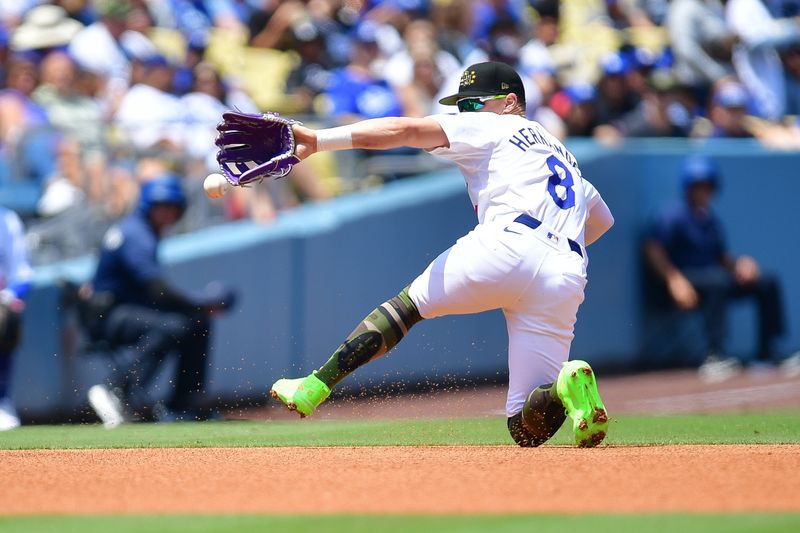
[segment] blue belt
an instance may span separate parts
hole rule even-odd
[[[522,214],[516,217],[514,221],[522,224],[534,229],[538,228],[542,223],[538,219],[526,214]],[[567,239],[570,249],[576,253],[583,258],[583,253],[581,247],[578,243],[571,239]]]

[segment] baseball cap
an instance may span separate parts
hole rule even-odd
[[[511,93],[516,94],[521,102],[525,103],[525,90],[519,74],[510,66],[502,62],[490,61],[471,65],[466,68],[461,77],[459,85],[459,91],[455,94],[440,99],[439,103],[443,105],[455,105],[459,99],[471,97],[503,95]]]
[[[707,183],[717,188],[719,184],[719,171],[715,163],[707,157],[702,155],[694,155],[687,158],[684,163],[682,170],[681,181],[682,185],[685,190],[696,184],[703,183]]]
[[[603,73],[606,76],[623,75],[629,70],[630,64],[629,60],[619,52],[613,52],[603,56],[601,60],[601,65]]]
[[[749,101],[749,96],[744,86],[738,83],[733,82],[722,85],[714,94],[713,99],[713,103],[727,108],[740,107],[746,107]]]
[[[378,35],[379,27],[377,23],[368,20],[360,23],[355,29],[352,36],[354,41],[358,43],[369,44],[378,43]]]
[[[594,100],[596,96],[596,89],[591,83],[585,82],[578,82],[565,87],[564,92],[571,102],[575,104],[581,104],[590,102]]]
[[[182,184],[181,179],[175,174],[169,172],[158,176],[142,184],[140,189],[139,208],[142,213],[149,213],[153,206],[157,204],[173,204],[178,206],[182,211],[186,209],[187,199]]]
[[[630,63],[632,69],[643,70],[652,69],[656,67],[658,58],[656,56],[650,49],[639,47],[630,51],[628,60]]]
[[[148,68],[163,67],[169,67],[170,65],[168,60],[165,55],[159,54],[153,54],[140,58],[139,60],[142,65]]]

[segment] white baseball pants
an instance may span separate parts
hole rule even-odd
[[[509,341],[508,349],[509,383],[505,413],[510,417],[521,411],[528,394],[537,386],[555,381],[563,362],[568,360],[578,308],[583,301],[586,282],[586,264],[582,256],[571,250],[566,237],[551,231],[543,225],[535,229],[516,222],[480,224],[434,260],[410,285],[409,294],[424,319],[454,314],[468,314],[501,308],[506,318]]]

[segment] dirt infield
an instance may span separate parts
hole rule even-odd
[[[0,477],[4,482],[0,513],[175,513],[373,513],[649,512],[666,511],[722,512],[741,511],[800,511],[800,477],[786,474],[797,470],[800,445],[776,446],[705,446],[607,447],[589,450],[561,446],[527,450],[507,446],[489,447],[428,447],[73,450],[61,451],[0,451]]]
[[[800,445],[724,446],[602,447],[588,450],[553,445],[531,450],[507,446],[385,447],[79,450],[0,451],[0,515],[45,513],[351,513],[684,512],[785,511],[800,512]],[[694,372],[680,371],[600,380],[600,389],[612,414],[635,412],[672,413],[800,407],[800,377],[789,378],[768,372],[747,373],[722,384],[700,384]],[[357,401],[334,400],[315,415],[321,418],[402,418],[503,415],[504,387],[482,388]],[[289,416],[285,409],[266,408],[237,414],[240,418],[274,419]]]

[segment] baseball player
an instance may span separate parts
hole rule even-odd
[[[25,244],[23,223],[14,211],[0,206],[0,431],[9,430],[20,426],[20,419],[10,397],[10,383],[12,371],[13,354],[21,338],[24,298],[30,289],[33,272],[28,260]]]
[[[477,226],[438,257],[411,284],[370,313],[343,342],[324,365],[305,378],[277,380],[272,387],[270,395],[307,417],[329,396],[332,388],[357,368],[391,350],[419,320],[446,315],[474,313],[501,308],[507,321],[509,380],[506,409],[510,434],[519,446],[538,446],[551,438],[570,415],[578,446],[595,446],[605,438],[609,421],[590,366],[585,361],[568,361],[576,314],[585,296],[587,248],[613,225],[613,217],[597,190],[583,178],[573,155],[538,123],[525,119],[525,91],[516,70],[500,62],[483,62],[468,67],[462,75],[458,92],[439,101],[445,105],[455,105],[460,113],[434,115],[423,118],[382,118],[362,121],[351,125],[314,131],[295,123],[296,154],[301,160],[317,151],[351,149],[388,149],[403,146],[420,148],[454,162],[461,170],[478,220]]]

